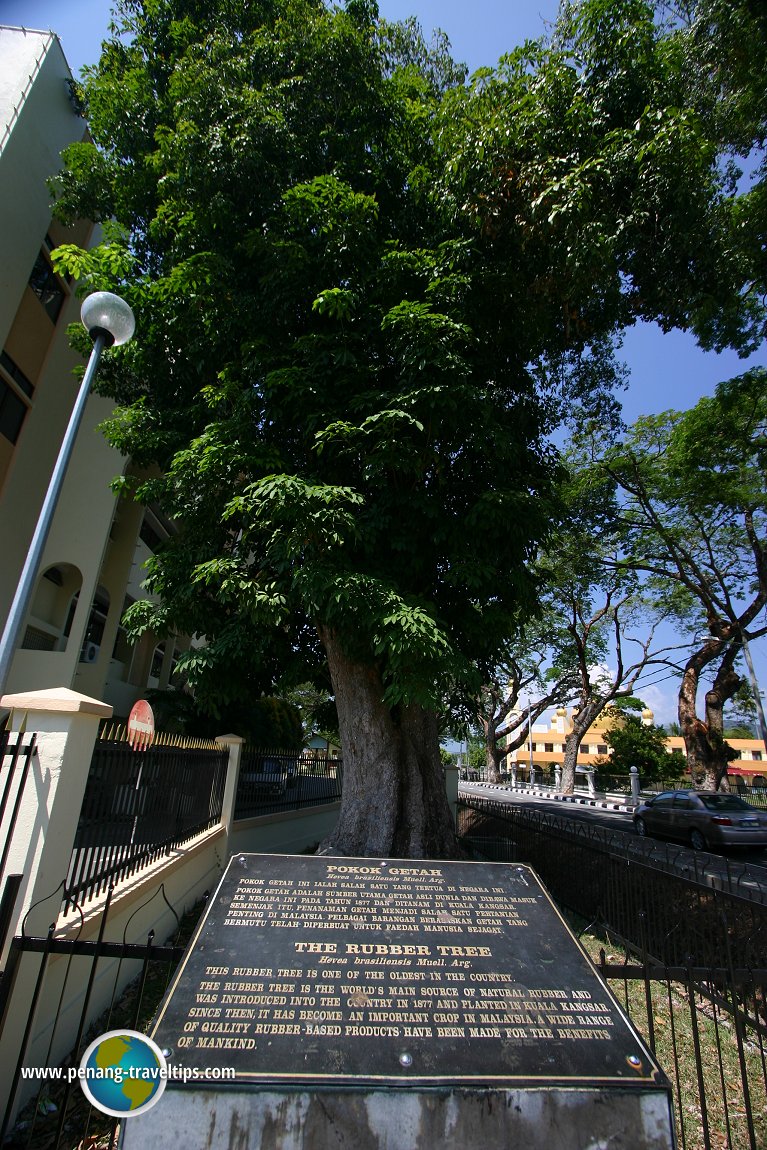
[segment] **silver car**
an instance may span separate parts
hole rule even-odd
[[[634,815],[634,826],[639,836],[654,835],[678,840],[690,844],[696,851],[712,846],[767,846],[767,812],[757,809],[739,797],[729,793],[709,791],[679,790],[661,793],[638,806]]]
[[[240,777],[243,794],[247,797],[252,797],[258,794],[264,794],[280,796],[284,796],[288,780],[288,768],[281,759],[270,757],[266,757],[248,761],[243,767]]]

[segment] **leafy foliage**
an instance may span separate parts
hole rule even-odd
[[[691,641],[680,674],[679,715],[692,768],[706,773],[708,786],[715,785],[726,769],[727,749],[722,737],[723,707],[738,691],[742,680],[735,667],[745,641],[767,634],[764,611],[767,600],[767,496],[765,462],[765,371],[756,369],[718,386],[714,396],[701,399],[692,410],[639,419],[620,443],[597,455],[596,473],[617,483],[622,493],[621,517],[624,525],[624,550],[616,565],[643,576],[649,593],[686,629]],[[705,673],[714,679],[705,694],[703,719],[697,716],[699,686]]]
[[[80,274],[87,285],[121,290],[140,320],[136,340],[106,361],[102,384],[119,405],[105,429],[112,443],[158,475],[138,488],[137,498],[158,500],[182,530],[151,563],[147,582],[161,606],[137,605],[131,612],[132,631],[175,629],[206,636],[207,646],[189,653],[185,672],[200,691],[233,702],[255,675],[297,685],[321,659],[318,632],[338,634],[350,658],[374,666],[389,706],[436,706],[445,694],[472,699],[535,607],[546,571],[533,565],[561,513],[559,460],[545,437],[571,397],[585,419],[615,421],[616,341],[623,326],[639,318],[692,328],[708,346],[752,347],[763,322],[755,249],[736,242],[742,209],[722,172],[703,106],[686,106],[684,53],[642,0],[587,0],[566,10],[552,45],[531,43],[466,82],[441,35],[427,43],[417,23],[386,24],[372,0],[352,0],[333,10],[316,0],[119,0],[114,36],[81,84],[93,141],[69,148],[55,189],[58,215],[109,221],[108,243],[93,254],[62,250],[58,267]]]
[[[666,750],[665,734],[662,728],[654,725],[646,725],[633,715],[626,714],[622,723],[613,725],[606,730],[605,737],[611,751],[608,769],[616,774],[628,774],[632,766],[636,766],[642,783],[677,779],[684,775],[686,760],[681,751],[675,750],[670,753]]]
[[[188,735],[213,738],[224,733],[237,733],[253,746],[270,748],[301,749],[303,744],[301,719],[297,708],[286,700],[264,696],[218,708],[215,714],[204,711],[199,701],[184,691],[170,690],[150,690],[148,695],[159,725],[164,731],[177,731]]]

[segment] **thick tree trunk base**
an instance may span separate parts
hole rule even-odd
[[[566,795],[570,795],[574,794],[575,786],[576,768],[579,744],[576,744],[574,751],[566,745],[562,768],[560,786],[560,793]]]
[[[320,853],[362,857],[401,858],[457,858],[460,853],[446,791],[444,770],[440,759],[437,718],[433,712],[412,704],[391,710],[383,702],[383,685],[376,667],[348,659],[335,635],[325,630],[320,633],[327,653],[339,719],[344,774],[340,818],[333,832],[320,846]]]
[[[498,785],[503,782],[500,769],[501,753],[497,747],[488,746],[486,750],[486,781],[491,784]]]
[[[682,728],[685,741],[687,764],[693,784],[705,790],[728,790],[727,778],[728,762],[725,751],[725,745],[721,739],[711,738],[705,724],[697,720],[686,729]]]

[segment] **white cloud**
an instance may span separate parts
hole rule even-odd
[[[637,688],[636,695],[652,710],[655,725],[665,725],[678,721],[677,704],[677,690],[674,682],[670,682],[667,687],[649,686]]]

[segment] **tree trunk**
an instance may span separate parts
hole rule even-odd
[[[498,746],[498,739],[495,721],[483,719],[482,724],[484,729],[486,758],[486,781],[492,784],[500,784],[502,780],[500,769],[500,764],[503,753]]]
[[[564,752],[560,785],[560,793],[568,795],[573,794],[574,790],[575,776],[580,740],[573,737],[573,731],[565,738]]]
[[[712,687],[706,694],[705,701],[706,722],[698,718],[696,703],[701,671],[714,660],[721,649],[714,651],[713,647],[695,653],[686,666],[679,692],[678,708],[679,722],[685,743],[688,767],[694,781],[701,782],[704,789],[719,790],[726,778],[730,750],[723,737],[723,706],[736,692],[740,683],[740,678],[733,666],[740,651],[740,643],[732,643],[724,654]]]
[[[320,851],[362,857],[401,858],[452,858],[460,855],[446,792],[444,771],[439,754],[437,713],[413,704],[389,708],[383,701],[384,687],[377,667],[348,657],[335,634],[324,627],[319,631],[327,654],[337,708],[344,769],[343,789],[338,822],[332,834],[321,844]]]
[[[570,795],[574,793],[576,767],[581,743],[584,736],[589,728],[607,704],[604,700],[600,700],[582,706],[573,718],[573,727],[570,733],[566,736],[561,779],[561,793]]]

